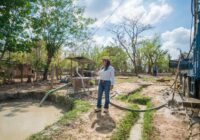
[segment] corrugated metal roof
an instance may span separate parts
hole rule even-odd
[[[89,64],[94,63],[96,62],[88,58],[80,56],[76,56],[78,57],[68,57],[65,59],[69,59],[76,62],[80,63]]]

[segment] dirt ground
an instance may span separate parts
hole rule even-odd
[[[126,111],[123,111],[116,108],[110,105],[109,112],[108,114],[103,113],[94,113],[94,108],[85,114],[84,114],[71,125],[70,126],[63,129],[62,133],[57,136],[53,137],[56,139],[61,140],[79,140],[77,139],[86,140],[109,140],[113,132],[116,128],[117,122],[118,122],[126,115]],[[140,87],[138,84],[132,83],[124,83],[122,84],[116,84],[113,90],[113,91],[117,91],[118,93],[122,93],[126,94],[131,92],[135,90]],[[119,103],[123,106],[126,106],[126,104],[121,102]],[[93,101],[93,104],[95,108],[96,101]]]
[[[172,110],[171,110],[168,108],[162,108],[154,113],[153,120],[153,133],[151,139],[154,140],[185,140],[187,137],[188,132],[187,131],[188,122],[183,118],[173,115]],[[165,102],[164,98],[163,97],[163,90],[167,88],[166,86],[151,85],[142,91],[142,95],[143,94],[152,98],[152,101],[155,106],[157,106]]]
[[[100,140],[109,139],[116,127],[116,123],[120,121],[120,119],[122,119],[125,114],[125,112],[111,106],[110,109],[110,113],[107,115],[102,113],[96,114],[92,110],[86,114],[85,114],[80,118],[72,125],[70,127],[66,127],[62,134],[57,137],[57,139],[62,140],[67,139],[78,140],[76,139],[89,140]],[[151,139],[154,140],[185,140],[187,136],[187,132],[188,122],[183,119],[185,118],[179,118],[178,116],[174,115],[173,114],[171,110],[167,108],[162,108],[154,113],[153,120],[153,133]],[[163,95],[165,89],[169,87],[165,86],[159,85],[157,84],[156,84],[148,86],[141,91],[141,94],[148,96],[152,98],[152,101],[155,106],[159,105],[165,102]],[[137,84],[135,83],[120,83],[122,84],[117,84],[116,83],[114,91],[115,90],[119,92],[126,93],[135,90],[135,89],[141,87]],[[131,137],[132,140],[135,140],[134,137]],[[134,132],[138,132],[133,130],[132,130]],[[139,126],[142,127],[142,125]]]
[[[120,93],[126,93],[124,94],[129,93],[135,90],[140,87],[140,85],[135,83],[123,82],[125,83],[115,84],[114,87],[113,91],[117,91],[120,95]]]
[[[79,139],[84,140],[99,140],[110,139],[111,135],[116,128],[116,124],[125,116],[126,112],[118,109],[110,105],[109,114],[99,113],[94,113],[94,108],[88,112],[84,114],[76,120],[69,126],[62,128],[62,132],[58,135],[54,135],[53,138],[60,140],[75,140]],[[167,108],[163,108],[154,112],[153,121],[153,131],[151,139],[154,140],[185,140],[187,136],[188,132],[187,133],[188,121],[184,117],[180,117],[173,114],[171,109]],[[163,96],[165,89],[169,87],[164,83],[153,82],[148,82],[152,84],[142,89],[141,94],[151,97],[153,102],[154,106],[157,106],[165,102],[166,102],[165,98],[169,98],[169,95]],[[117,93],[123,93],[127,94],[141,87],[140,83],[125,81],[124,82],[115,84],[113,91],[117,91]],[[15,91],[19,87],[14,87],[9,90]],[[93,100],[93,104],[95,108],[96,101]],[[130,139],[135,140],[133,135]],[[33,89],[30,84],[29,89]],[[39,85],[38,88],[42,88]],[[123,103],[125,107],[127,105]],[[132,130],[136,133],[137,131]]]
[[[82,116],[71,125],[70,126],[65,128],[62,133],[57,137],[55,137],[55,139],[62,140],[79,140],[77,139],[86,140],[102,140],[106,139],[109,140],[112,133],[115,129],[116,128],[116,124],[120,119],[124,117],[126,113],[113,107],[110,107],[110,111],[109,114],[101,113],[94,113],[94,111],[93,109],[89,112],[85,114]]]

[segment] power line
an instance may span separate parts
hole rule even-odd
[[[101,26],[107,22],[113,15],[120,7],[122,5],[123,1],[124,0],[121,0],[119,4],[109,15],[102,23],[99,27],[96,27],[96,28],[92,34],[90,35],[93,36],[100,30]],[[87,41],[91,38],[89,36],[85,41]],[[91,44],[90,42],[90,44],[89,47]],[[81,44],[83,44],[82,42]]]
[[[101,27],[102,26],[112,17],[115,12],[119,9],[123,2],[123,0],[121,0],[119,4],[110,14],[102,23],[99,27],[98,26],[92,34],[92,36],[96,34],[99,30]]]

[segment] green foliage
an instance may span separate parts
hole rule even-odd
[[[100,68],[98,67],[100,67],[102,62],[101,61],[101,55],[103,48],[100,46],[92,46],[94,47],[89,47],[88,50],[87,50],[83,52],[82,53],[81,55],[89,58],[96,62],[96,67]]]
[[[130,103],[136,103],[137,104],[146,105],[151,99],[148,97],[141,95],[142,94],[137,91],[129,95],[125,94],[121,94],[116,97],[116,99],[123,101],[126,101]]]
[[[38,71],[43,69],[46,62],[45,61],[47,57],[47,53],[44,46],[43,42],[33,42],[34,47],[31,50],[31,52],[19,52],[11,53],[9,57],[10,60],[12,61],[16,61],[23,64],[31,64],[33,66],[34,70]]]
[[[159,71],[162,72],[168,72],[169,68],[169,60],[170,60],[168,55],[165,55],[159,59],[157,63],[159,67]]]
[[[151,99],[148,97],[141,95],[142,94],[138,92],[134,94],[132,94],[130,95],[127,100],[128,100],[128,102],[136,103],[137,104],[146,105]]]
[[[106,46],[108,47],[104,48],[100,55],[100,59],[101,58],[104,56],[109,56],[110,59],[113,66],[114,66],[115,70],[120,72],[128,70],[127,69],[127,58],[128,60],[127,54],[123,51],[124,50],[118,47]]]
[[[90,47],[88,51],[82,52],[81,56],[85,56],[90,58],[96,62],[96,66],[99,67],[102,65],[102,61],[101,60],[103,56],[109,56],[110,60],[111,60],[111,64],[114,66],[115,70],[119,72],[126,71],[127,69],[127,58],[128,60],[127,54],[123,51],[124,50],[118,47],[108,46],[104,48],[99,46],[93,46],[95,47]]]
[[[111,140],[124,140],[128,139],[131,128],[135,122],[136,122],[139,117],[139,113],[137,112],[128,112],[127,114],[120,122],[117,126],[117,128],[115,132],[114,131],[111,137]],[[135,105],[131,105],[133,106],[131,106],[129,107],[133,109],[137,109],[139,108]]]
[[[150,138],[152,131],[152,124],[153,112],[152,111],[148,111],[144,113],[144,118],[143,127],[142,136],[141,140],[150,140]],[[147,108],[152,108],[152,103],[150,102],[147,103]]]
[[[0,55],[1,53],[0,60],[1,60],[6,52],[15,52],[26,51],[30,51],[30,50],[32,46],[29,38],[28,30],[27,30],[30,26],[28,18],[29,18],[31,12],[31,8],[32,6],[30,1],[24,0],[1,0],[0,7],[1,7],[0,10],[0,38],[1,42],[3,41],[4,43],[0,43]]]
[[[86,18],[83,17],[83,9],[77,6],[73,0],[59,0],[55,1],[51,0],[38,0],[37,4],[35,4],[33,11],[34,11],[34,15],[32,18],[32,26],[34,30],[35,38],[38,39],[42,40],[46,43],[45,47],[47,51],[47,60],[46,65],[44,71],[44,75],[43,79],[47,81],[47,75],[52,59],[58,51],[59,50],[61,46],[68,45],[73,45],[74,42],[82,40],[86,38],[87,34],[87,27],[93,20]]]
[[[121,94],[117,96],[116,95],[116,99],[123,101],[126,101],[128,97],[128,95],[126,94]]]
[[[139,51],[140,51],[140,52],[142,56],[142,58],[143,64],[147,66],[148,68],[148,73],[151,73],[151,70],[153,65],[157,65],[159,68],[160,69],[165,69],[168,65],[168,61],[167,57],[168,59],[167,51],[162,50],[161,48],[160,37],[157,35],[156,34],[152,40],[150,40],[148,39],[143,42],[142,46]]]

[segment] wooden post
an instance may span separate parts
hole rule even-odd
[[[72,76],[72,71],[73,73],[72,66],[72,58],[71,61],[71,78]]]

